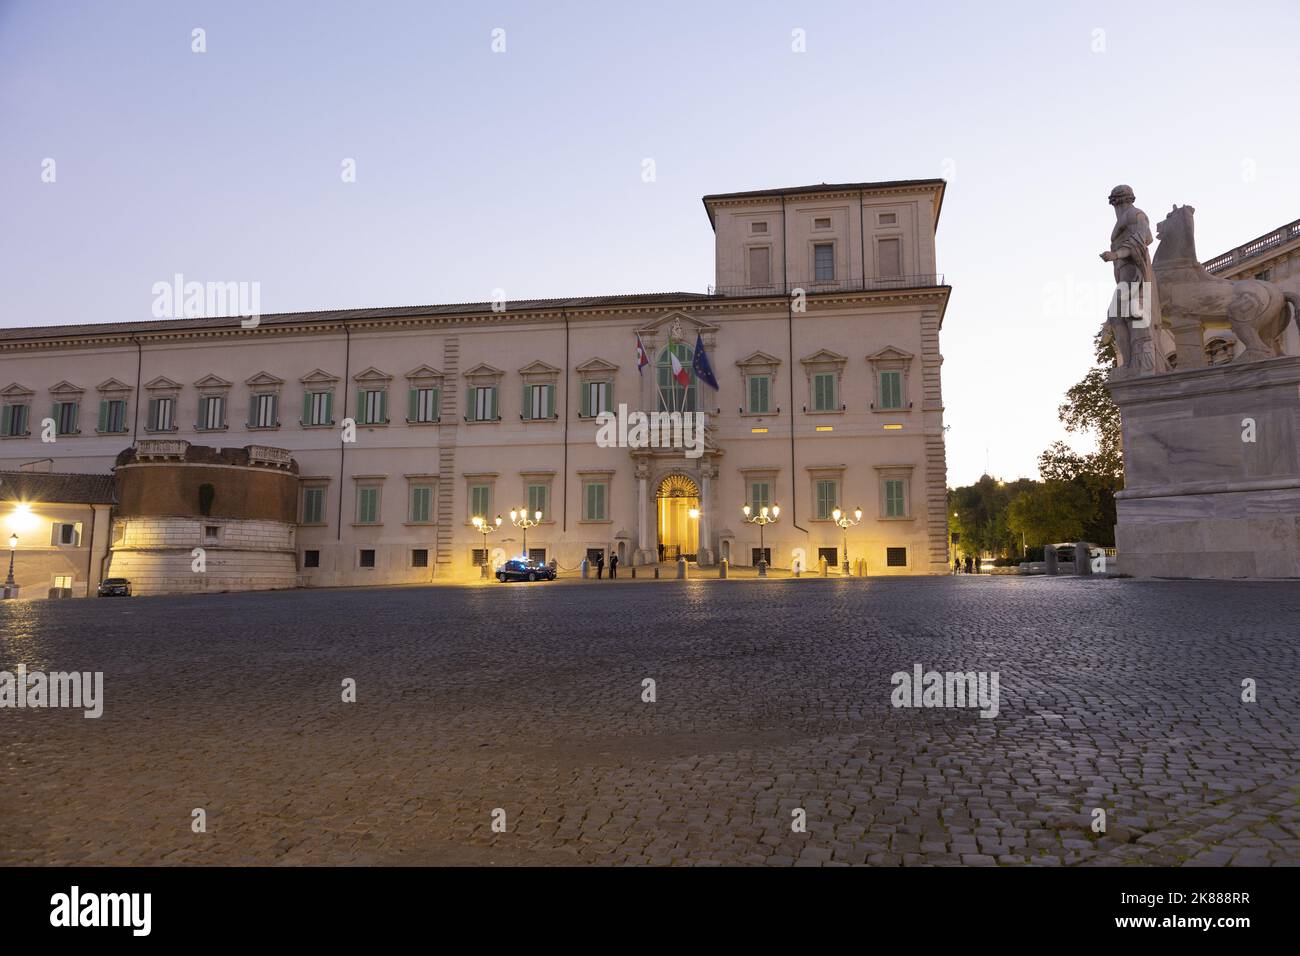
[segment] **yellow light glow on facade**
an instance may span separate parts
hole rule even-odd
[[[833,426],[827,425],[819,425],[821,426],[816,426],[815,430],[818,432],[829,432],[833,431]]]
[[[751,427],[751,433],[756,434],[765,434],[768,432],[768,428],[764,427]]]
[[[12,512],[7,516],[6,523],[11,531],[20,533],[30,530],[38,521],[38,517],[33,513],[29,504],[25,503],[18,503]]]
[[[882,427],[886,430],[900,430],[904,427],[902,424],[886,424]]]

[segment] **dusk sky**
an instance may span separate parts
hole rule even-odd
[[[487,300],[498,287],[511,298],[703,290],[713,281],[713,238],[700,197],[706,193],[818,183],[944,177],[949,183],[938,234],[939,264],[954,289],[941,338],[950,486],[972,482],[987,468],[998,477],[1037,476],[1037,453],[1063,434],[1055,412],[1065,390],[1086,372],[1113,278],[1100,258],[1114,219],[1105,197],[1116,183],[1130,183],[1154,225],[1174,203],[1196,205],[1199,253],[1203,260],[1300,217],[1300,145],[1293,109],[1300,6],[1289,0],[1239,14],[1223,3],[950,4],[932,3],[492,3],[0,2],[0,326],[148,320],[155,281],[259,281],[262,312]],[[191,52],[193,29],[206,31],[206,53]],[[806,30],[807,52],[792,52],[793,30]],[[506,52],[492,52],[493,29],[505,29]],[[656,182],[642,181],[643,159],[655,160]],[[339,175],[346,159],[357,163],[354,184]],[[42,182],[44,160],[55,160],[56,181]]]

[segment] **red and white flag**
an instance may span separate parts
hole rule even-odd
[[[642,369],[650,363],[645,349],[638,333],[636,335],[636,342],[637,364],[639,374],[642,374]]]
[[[673,378],[684,388],[689,387],[689,374],[680,362],[675,352],[670,351],[672,374]]]

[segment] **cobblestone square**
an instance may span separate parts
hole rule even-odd
[[[1179,865],[1238,866],[1300,863],[1300,593],[1295,584],[960,576],[940,578],[605,582],[333,590],[0,604],[0,669],[103,671],[104,716],[85,720],[79,710],[0,710],[0,864],[336,864]],[[983,720],[975,709],[892,707],[890,674],[922,668],[1000,673],[999,715]],[[206,810],[207,833],[191,832],[193,809]],[[357,681],[357,703],[341,701],[343,679]],[[1257,703],[1242,702],[1243,679],[1257,681]],[[1094,808],[1106,810],[1106,833],[1091,831]],[[505,810],[506,833],[492,831],[494,809]],[[642,701],[644,679],[655,681],[655,702]],[[797,809],[806,812],[807,832],[791,829]]]

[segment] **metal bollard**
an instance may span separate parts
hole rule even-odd
[[[679,557],[677,563],[677,572],[676,576],[678,580],[687,579],[687,563],[684,557]]]
[[[727,559],[723,558],[718,565],[720,579],[727,579],[729,566]]]

